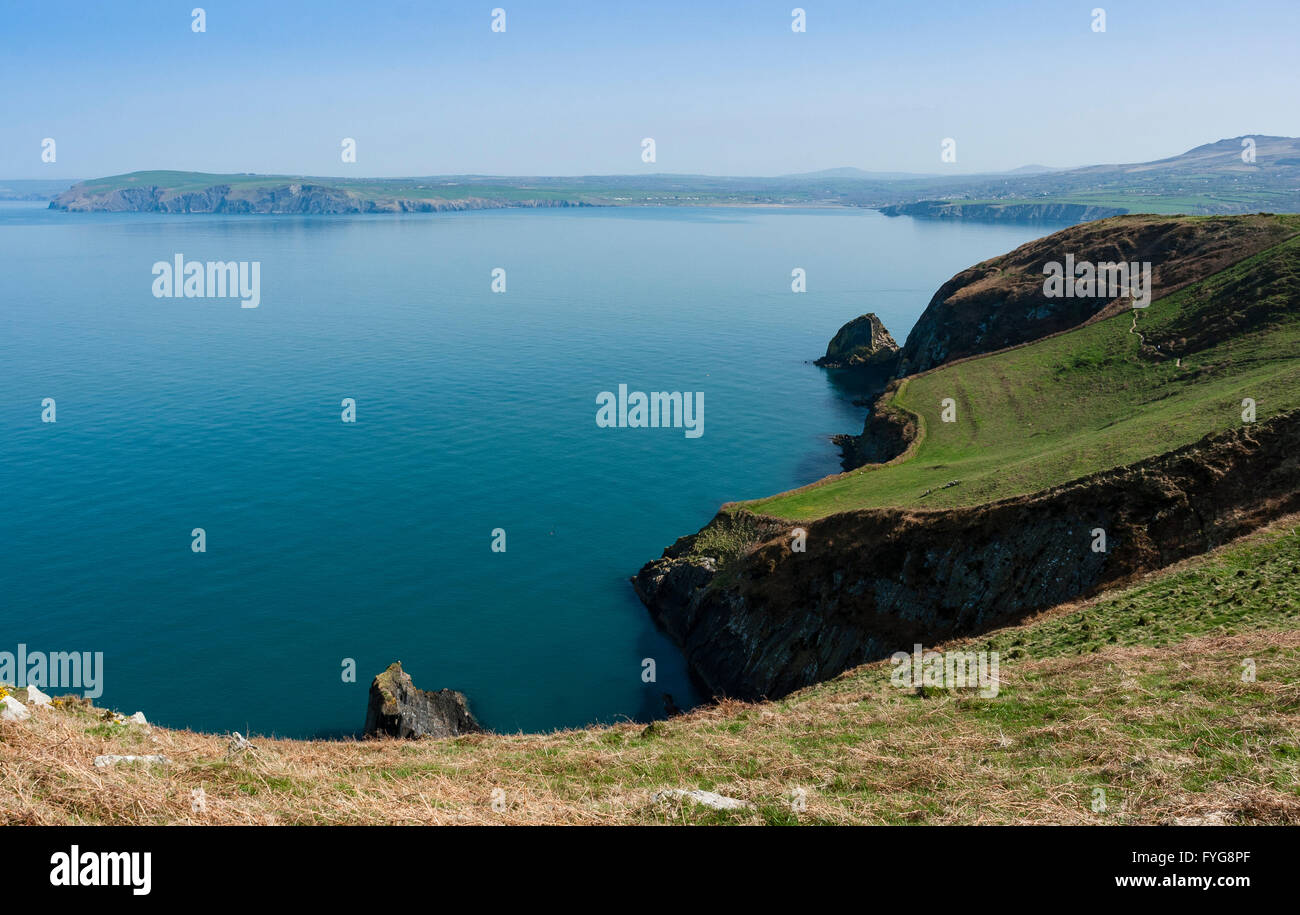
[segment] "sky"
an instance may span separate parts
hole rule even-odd
[[[1299,0],[1108,2],[1104,0],[894,0],[747,2],[526,2],[491,0],[476,3],[186,0],[171,3],[154,0],[0,0],[0,178],[88,178],[148,169],[375,177],[447,174],[562,175],[668,172],[722,175],[776,175],[840,167],[926,173],[1000,171],[1032,163],[1059,167],[1163,158],[1213,140],[1244,135],[1300,135]],[[207,31],[192,31],[194,4],[203,3]],[[342,139],[356,140],[356,162],[341,161]],[[956,140],[956,162],[941,162],[943,139]],[[655,139],[656,162],[642,162],[642,139]],[[806,32],[791,30],[796,2],[805,10]],[[43,139],[55,139],[55,162],[42,162]],[[493,8],[505,10],[505,32],[492,31]],[[1105,9],[1105,32],[1093,31],[1097,7]]]

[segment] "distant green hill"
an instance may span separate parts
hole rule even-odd
[[[1123,213],[1192,214],[1267,212],[1300,212],[1300,138],[1258,135],[1225,139],[1197,147],[1182,154],[1152,162],[1093,166],[1018,177],[1005,176],[974,180],[952,193],[936,194],[926,200],[902,201],[887,214],[1002,219],[1062,217],[1078,221]],[[1074,213],[1060,213],[1063,207],[1073,208]]]

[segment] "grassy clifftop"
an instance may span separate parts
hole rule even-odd
[[[1027,623],[943,647],[1000,651],[1000,692],[992,699],[968,691],[903,690],[891,685],[889,663],[868,664],[773,703],[725,703],[648,727],[630,724],[537,735],[475,735],[444,741],[296,741],[253,738],[253,750],[231,752],[224,737],[105,721],[100,711],[77,701],[38,711],[24,722],[0,722],[0,822],[13,824],[628,823],[1066,823],[1093,824],[1300,822],[1300,519],[1294,515],[1246,539],[1096,598],[1054,609]],[[654,799],[658,791],[711,790],[751,805],[721,812],[682,798]],[[95,755],[165,754],[167,765],[94,767]]]
[[[1102,320],[1010,350],[951,363],[902,381],[886,403],[916,416],[921,434],[906,457],[888,465],[869,465],[796,491],[742,504],[752,512],[787,519],[811,519],[853,509],[887,507],[922,509],[970,506],[1032,492],[1169,451],[1242,423],[1242,400],[1254,399],[1259,420],[1300,406],[1300,235],[1300,216],[1272,217],[1287,239],[1137,310],[1125,309]],[[944,402],[952,400],[954,422],[943,422]]]

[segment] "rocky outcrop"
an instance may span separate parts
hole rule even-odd
[[[716,810],[730,811],[752,808],[753,804],[749,802],[698,789],[666,789],[654,793],[651,798],[652,803],[658,803],[675,800],[683,801],[688,800]]]
[[[880,208],[880,212],[887,216],[906,215],[927,218],[960,219],[973,219],[982,221],[1079,223],[1125,214],[1129,211],[1124,208],[1065,203],[1039,203],[1018,201],[1001,203],[976,203],[942,200],[925,200],[912,203],[892,205]]]
[[[893,404],[893,393],[898,384],[897,380],[890,384],[881,397],[877,397],[864,423],[863,433],[856,435],[838,435],[833,437],[834,442],[840,447],[842,455],[842,465],[846,471],[868,464],[882,464],[891,462],[905,454],[918,436],[917,417]]]
[[[99,768],[103,768],[120,764],[131,764],[140,763],[148,765],[166,765],[169,761],[167,757],[160,754],[138,755],[125,755],[109,754],[94,757],[94,765]]]
[[[842,326],[829,343],[825,355],[814,361],[816,365],[827,368],[848,368],[879,369],[891,375],[897,364],[899,347],[875,313],[868,313],[854,319]]]
[[[1300,510],[1300,410],[1203,439],[1175,451],[1035,494],[977,507],[930,512],[889,509],[853,511],[800,523],[724,512],[697,535],[683,539],[639,571],[633,583],[655,620],[681,647],[693,673],[715,695],[741,698],[776,697],[895,651],[992,628],[1211,549],[1281,515]],[[793,528],[806,530],[806,552],[791,552]],[[736,558],[724,562],[713,544],[729,543]],[[736,549],[734,533],[750,531],[748,548]],[[1093,551],[1098,528],[1106,533],[1106,552]],[[712,529],[721,523],[732,533],[722,538]]]
[[[329,214],[394,213],[420,213],[513,207],[540,208],[587,206],[591,204],[576,200],[537,199],[501,200],[473,197],[453,199],[437,198],[367,197],[332,186],[286,182],[282,184],[252,185],[217,184],[198,191],[178,191],[153,185],[122,188],[100,188],[95,185],[78,184],[58,195],[51,201],[50,208],[74,212],[130,212],[321,215]]]
[[[387,736],[403,738],[452,737],[483,730],[469,710],[467,699],[462,693],[449,689],[429,691],[416,688],[410,676],[404,672],[400,662],[395,662],[375,678],[371,685],[364,731],[365,736]]]
[[[1201,218],[1138,216],[1124,216],[1068,228],[966,269],[940,287],[910,333],[901,352],[898,375],[922,372],[954,360],[995,351],[1058,333],[1131,307],[1130,299],[1103,296],[1045,297],[1043,267],[1049,262],[1064,263],[1068,254],[1077,262],[1150,262],[1152,266],[1152,299],[1163,297],[1284,240],[1294,231],[1269,213],[1254,216]]]

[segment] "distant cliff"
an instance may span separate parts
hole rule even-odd
[[[485,197],[468,197],[455,199],[363,196],[339,187],[289,182],[279,185],[242,185],[218,184],[198,190],[181,191],[152,185],[131,187],[98,187],[79,183],[51,200],[50,208],[75,212],[141,212],[251,214],[333,214],[437,212],[514,207],[571,207],[592,205],[578,200],[536,199],[493,199]]]
[[[1101,219],[1127,213],[1126,208],[1097,206],[1069,203],[1038,203],[1021,201],[1002,203],[965,203],[960,201],[927,200],[881,207],[880,212],[888,216],[903,215],[930,218],[958,219],[962,218],[995,221],[1033,221],[1075,223]]]

